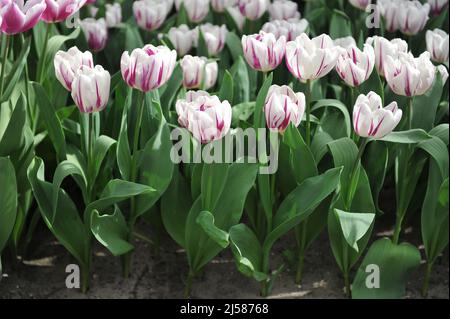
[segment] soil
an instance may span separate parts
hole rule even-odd
[[[162,243],[157,256],[154,249],[145,242],[137,240],[132,273],[128,279],[122,279],[120,259],[112,257],[106,249],[97,244],[94,249],[91,288],[86,295],[75,289],[67,289],[65,285],[65,266],[74,262],[72,258],[45,229],[41,229],[35,237],[34,245],[30,249],[30,255],[12,269],[10,261],[5,260],[3,277],[0,283],[0,298],[174,298],[183,298],[184,280],[187,269],[185,254],[170,238],[162,238]],[[277,279],[270,298],[344,298],[342,277],[331,253],[326,232],[312,244],[306,258],[303,284],[299,286],[294,283],[294,271],[288,267]],[[192,298],[258,298],[259,286],[254,280],[246,277],[237,271],[231,253],[227,250],[218,256],[206,267],[203,275],[194,281]],[[449,265],[448,250],[436,262],[430,284],[429,298],[449,298]],[[423,265],[412,275],[407,287],[407,298],[421,298],[420,291],[423,275]],[[282,252],[287,248],[292,246],[292,239],[286,237],[274,248],[274,264],[280,264]],[[417,236],[417,228],[409,227],[404,239],[412,243],[419,243]],[[389,235],[388,229],[378,227],[376,237]],[[145,232],[145,225],[138,225]]]

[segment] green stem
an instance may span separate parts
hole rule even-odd
[[[262,267],[263,273],[267,275],[267,278],[261,282],[261,289],[260,293],[262,297],[267,297],[269,294],[269,286],[270,282],[269,273],[269,255],[265,253],[263,253],[263,263]]]
[[[431,277],[431,273],[433,265],[432,263],[428,262],[427,262],[425,271],[425,275],[422,290],[422,295],[423,297],[427,297],[428,293],[430,277]]]
[[[347,298],[350,298],[351,296],[351,287],[349,277],[349,273],[347,272],[344,273],[345,290],[345,294]]]
[[[5,76],[6,64],[7,59],[9,51],[10,41],[10,36],[6,35],[5,36],[6,40],[5,48],[2,61],[2,65],[0,77],[0,95],[3,96],[4,77]]]
[[[193,279],[194,279],[194,275],[192,271],[189,271],[186,281],[184,293],[184,297],[185,299],[189,299],[191,295]]]
[[[311,80],[307,80],[306,89],[306,137],[306,143],[308,147],[311,145],[311,123],[310,119],[311,107]]]
[[[89,276],[90,278],[89,266],[81,266],[81,291],[84,295],[88,290],[89,288]]]
[[[393,241],[392,239],[393,244],[397,245],[399,241],[400,233],[401,233],[402,223],[403,217],[398,215],[397,216],[394,233],[393,236]],[[404,215],[403,213],[399,215]]]
[[[50,23],[48,23],[46,27],[46,30],[44,42],[41,53],[40,57],[40,61],[38,65],[37,76],[37,78],[38,82],[42,84],[43,78],[43,71],[44,67],[43,62],[45,61],[45,57],[49,38],[52,24]]]
[[[366,147],[369,141],[367,138],[362,138],[360,146],[358,152],[357,157],[353,165],[353,166],[350,177],[350,184],[352,185],[356,176],[355,176],[358,170],[358,166],[359,166]],[[353,195],[351,191],[349,190],[347,194],[347,198],[345,204],[347,210],[350,210]]]
[[[408,99],[407,117],[408,123],[408,130],[411,130],[413,125],[413,98],[411,97],[409,98]]]
[[[89,171],[87,182],[88,182],[87,189],[88,203],[92,202],[93,198],[92,191],[93,193],[93,186],[94,182],[92,179],[91,170],[92,166],[93,154],[94,130],[95,130],[94,123],[94,118],[92,113],[88,113],[88,123],[87,132],[88,136],[87,155],[87,159],[88,173]]]
[[[296,278],[296,284],[300,284],[302,279],[303,274],[304,260],[306,249],[307,231],[308,219],[305,219],[301,225],[301,235],[299,247],[299,254],[297,267]]]

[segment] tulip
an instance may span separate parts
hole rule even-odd
[[[434,81],[436,70],[430,59],[430,52],[423,52],[417,59],[410,53],[400,53],[398,58],[396,59],[390,56],[387,57],[384,69],[387,82],[392,91],[397,94],[409,97],[423,95],[430,89]]]
[[[427,30],[426,37],[427,51],[430,52],[432,60],[439,63],[444,63],[449,61],[449,35],[445,31],[438,29],[433,30],[435,31]]]
[[[292,1],[286,0],[276,0],[271,4],[269,5],[268,9],[270,17],[270,20],[279,20],[300,19],[300,14],[298,11],[298,7],[297,3]]]
[[[439,73],[441,77],[443,86],[445,85],[449,77],[449,73],[447,69],[444,65],[439,65],[438,67],[437,65],[437,70]]]
[[[423,30],[429,18],[430,6],[428,3],[422,5],[419,1],[416,0],[412,1],[404,1],[402,4],[401,9],[397,11],[396,15],[398,20],[398,24],[400,31],[406,35],[414,35],[418,33]]]
[[[11,35],[27,31],[35,26],[39,21],[46,7],[45,0],[29,0],[25,4],[23,0],[3,0],[0,11],[1,23],[1,31],[7,34]]]
[[[311,39],[304,33],[303,33],[293,41],[288,42],[286,45],[286,63],[289,70],[296,78],[303,82],[320,78],[328,74],[335,66],[342,49],[334,45],[332,39],[327,35],[323,34],[317,37]]]
[[[258,19],[261,18],[268,8],[269,2],[268,0],[238,0],[238,7],[242,14],[244,16],[248,19],[253,21]]]
[[[110,82],[110,75],[108,71],[104,70],[102,66],[98,65],[93,68],[82,65],[77,71],[72,83],[72,97],[79,109],[83,113],[91,113],[100,111],[105,108],[109,98]]]
[[[394,32],[399,29],[398,15],[401,8],[404,0],[377,0],[377,4],[378,10],[382,17],[384,17],[386,30],[389,32]]]
[[[171,50],[164,46],[160,46],[156,47],[152,45],[146,45],[143,49],[139,48],[132,51],[131,56],[127,51],[122,54],[121,61],[121,71],[124,81],[130,86],[143,92],[147,92],[158,88],[165,84],[172,74],[176,63],[176,50]]]
[[[193,22],[198,23],[205,19],[205,18],[209,12],[209,8],[210,0],[175,0],[175,5],[177,10],[179,10],[181,6],[182,2],[190,21]]]
[[[73,90],[72,89],[72,83],[74,79],[76,73],[78,69],[82,66],[93,68],[94,66],[92,54],[88,51],[82,53],[78,48],[74,46],[67,51],[59,51],[55,54],[54,63],[55,74],[60,83],[69,91]]]
[[[189,29],[187,25],[183,24],[177,27],[171,27],[167,35],[173,46],[176,50],[179,56],[183,56],[190,51],[193,45],[195,36],[194,31]]]
[[[121,23],[122,19],[122,12],[121,7],[119,3],[114,3],[113,5],[109,4],[106,4],[105,7],[106,10],[105,15],[106,22],[108,27],[111,28],[116,26]]]
[[[276,85],[272,85],[269,89],[266,99],[264,109],[266,121],[268,128],[273,131],[284,132],[290,123],[292,123],[297,127],[300,123],[304,115],[306,102],[305,101],[305,95],[302,93],[296,93],[287,85],[280,86]]]
[[[169,11],[168,6],[165,2],[161,1],[151,0],[141,0],[133,2],[133,10],[134,16],[138,24],[142,29],[150,31],[158,29],[162,25],[166,19],[167,15]]]
[[[86,2],[86,0],[45,0],[46,4],[46,8],[42,16],[42,20],[48,23],[60,22],[66,20],[70,16],[79,11],[79,10]]]
[[[187,91],[185,100],[178,100],[176,103],[176,110],[179,117],[178,120],[180,125],[188,129],[198,141],[204,144],[220,139],[228,133],[231,123],[232,110],[228,101],[221,102],[217,96],[210,96],[206,91]]]
[[[435,16],[437,16],[441,14],[447,6],[448,4],[448,0],[428,0],[428,2],[431,8],[431,13]]]
[[[262,31],[274,34],[278,40],[281,36],[284,36],[288,42],[289,41],[295,40],[296,37],[303,33],[307,30],[309,24],[307,20],[303,19],[299,20],[292,19],[290,20],[275,20],[265,23],[262,28]]]
[[[333,41],[334,45],[337,46],[338,46],[344,49],[347,49],[353,46],[357,46],[356,42],[354,38],[350,36],[348,36],[346,37],[338,38]]]
[[[365,43],[363,51],[359,50],[359,48],[353,45],[346,48],[346,52],[339,57],[336,66],[336,70],[341,79],[348,85],[352,87],[356,87],[360,85],[367,80],[370,76],[374,68],[375,62],[375,55],[373,47]]]
[[[89,6],[88,11],[89,9],[89,13],[92,18],[95,18],[96,17],[99,10],[99,8],[95,6]]]
[[[361,10],[363,10],[365,11],[368,5],[371,4],[371,0],[349,0],[349,3],[355,7]]]
[[[353,111],[353,122],[355,133],[361,137],[370,137],[376,139],[382,138],[392,132],[399,123],[402,117],[402,110],[398,108],[397,102],[393,102],[384,108],[383,109],[382,100],[380,96],[373,92],[370,92],[366,95],[361,94],[357,99]]]
[[[388,40],[382,37],[376,36],[367,39],[366,43],[372,45],[375,51],[375,65],[378,72],[380,76],[385,76],[384,67],[387,56],[391,56],[395,59],[398,58],[399,54],[408,52],[408,46],[407,42],[401,39],[397,38],[392,40]]]
[[[231,6],[233,7],[229,7],[226,9],[234,21],[238,29],[241,31],[243,30],[245,22],[245,16],[243,16],[241,12],[237,6]]]
[[[183,84],[185,88],[192,89],[196,88],[206,90],[214,86],[217,80],[218,72],[218,65],[216,61],[209,62],[205,57],[196,57],[188,55],[182,59],[180,64],[183,74]]]
[[[202,25],[194,31],[194,43],[196,47],[198,45],[199,31],[200,29],[202,33],[208,50],[208,55],[215,56],[223,50],[228,32],[228,31],[225,25],[220,26],[216,26],[209,23]]]
[[[277,40],[273,34],[262,31],[258,34],[250,35],[244,35],[242,38],[242,44],[245,58],[248,64],[254,69],[258,71],[267,72],[273,70],[279,66],[283,59],[285,52],[286,40],[284,36],[282,36]]]
[[[228,7],[230,7],[234,6],[237,2],[237,0],[211,0],[211,5],[214,11],[221,13],[225,11]]]
[[[92,50],[96,52],[100,51],[104,49],[106,45],[108,37],[108,32],[106,22],[104,18],[101,18],[97,20],[93,18],[87,18],[81,21],[81,27],[84,33],[89,46]]]

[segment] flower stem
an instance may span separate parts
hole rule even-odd
[[[38,82],[42,84],[43,80],[44,80],[43,75],[43,66],[44,68],[43,62],[45,62],[45,57],[47,49],[48,43],[49,38],[52,24],[50,23],[48,23],[46,27],[46,30],[44,42],[41,53],[40,57],[40,61],[38,65],[37,76],[37,78]]]
[[[411,97],[409,98],[408,99],[407,117],[408,123],[408,130],[411,130],[413,125],[413,98]]]
[[[422,295],[423,297],[427,297],[428,293],[430,277],[431,277],[431,273],[433,265],[432,263],[428,262],[426,264],[425,275],[422,290]]]
[[[192,285],[194,277],[194,275],[192,271],[189,271],[186,281],[184,293],[184,297],[185,299],[189,299],[191,294],[192,289]]]
[[[2,61],[0,79],[0,95],[3,96],[4,77],[5,76],[6,64],[7,59],[9,51],[10,41],[10,36],[9,36],[5,34],[5,39],[6,45],[5,43],[5,48]]]
[[[357,171],[359,166],[366,147],[369,141],[367,138],[363,138],[361,141],[358,152],[357,157],[353,165],[353,166],[350,177],[350,181],[351,185],[352,185],[356,176]],[[347,194],[347,198],[345,204],[347,210],[350,210],[352,199],[353,201],[353,195],[351,191],[349,190]]]
[[[304,260],[306,248],[307,232],[308,219],[305,219],[302,223],[300,227],[301,227],[301,234],[299,246],[299,250],[298,255],[299,255],[298,260],[296,276],[296,284],[300,284],[302,279],[304,264]]]
[[[311,80],[307,80],[306,87],[306,135],[306,143],[308,147],[311,145],[311,125],[310,121],[311,105]]]

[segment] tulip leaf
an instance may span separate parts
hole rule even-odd
[[[442,140],[445,144],[445,145],[449,145],[449,124],[445,123],[437,126],[430,130],[429,133],[430,135],[435,136]]]
[[[270,73],[264,82],[259,92],[256,100],[253,123],[253,127],[256,131],[260,128],[264,128],[265,126],[263,112],[263,110],[268,92],[270,87],[272,84],[273,77],[273,73]]]
[[[105,135],[100,135],[95,141],[94,143],[91,161],[92,163],[92,171],[89,172],[89,177],[93,183],[96,179],[100,171],[100,169],[106,155],[110,148],[116,144],[116,140],[113,139]]]
[[[233,78],[229,71],[225,69],[225,71],[222,83],[219,94],[219,97],[222,102],[226,100],[231,104],[229,105],[233,105],[233,89],[234,87]]]
[[[433,127],[435,120],[438,107],[441,100],[443,90],[444,86],[441,77],[438,73],[431,89],[423,95],[414,98],[412,107],[413,109],[412,127],[422,129],[428,131]]]
[[[243,55],[242,43],[241,45],[241,40],[236,34],[232,32],[228,32],[227,35],[226,40],[226,44],[229,50],[230,51],[234,61],[238,61],[238,59],[242,58],[244,54]]]
[[[421,129],[410,129],[412,130],[404,131],[392,132],[386,136],[380,139],[379,140],[387,142],[405,144],[413,144],[421,142],[427,140],[431,138],[431,136],[423,130]]]
[[[341,112],[344,118],[345,128],[346,132],[346,136],[349,137],[351,132],[352,127],[350,115],[347,106],[340,101],[339,100],[329,99],[322,99],[317,102],[312,106],[311,111],[313,113],[324,108],[332,107]]]
[[[0,136],[0,156],[6,156],[11,154],[24,146],[24,134],[22,133],[26,124],[27,111],[26,110],[26,100],[23,94],[21,94],[12,113],[7,126],[2,136]]]
[[[100,215],[98,211],[94,210],[91,216],[91,231],[98,241],[104,246],[115,256],[119,256],[127,253],[133,250],[134,246],[127,241],[129,230],[124,217],[120,210],[116,205],[113,215]]]
[[[234,88],[233,101],[235,106],[232,108],[234,109],[237,104],[245,103],[250,101],[250,83],[248,69],[243,57],[239,56],[232,66],[230,72],[233,78]]]
[[[340,224],[342,233],[349,246],[353,248],[357,253],[359,250],[357,243],[367,232],[370,229],[375,217],[375,214],[356,213],[350,212],[346,212],[338,209],[334,209],[334,212]]]
[[[238,121],[246,121],[253,115],[255,107],[255,102],[245,102],[236,105],[232,107],[232,120],[233,124],[236,124],[240,122]]]
[[[133,89],[129,88],[122,113],[121,125],[117,144],[116,153],[118,167],[122,178],[128,181],[131,177],[131,166],[132,160],[130,147],[128,137],[128,111],[132,102]]]
[[[437,164],[440,170],[442,176],[445,178],[449,176],[449,155],[448,150],[446,144],[439,138],[434,136],[430,139],[422,142],[417,145],[417,147],[427,152]]]
[[[0,255],[8,240],[14,227],[17,213],[18,199],[16,177],[14,166],[9,158],[0,157],[0,183],[2,189],[0,193]]]
[[[228,233],[217,227],[214,223],[214,215],[207,211],[202,211],[198,216],[196,221],[202,228],[205,233],[214,241],[223,248],[227,247],[229,243],[229,237]]]
[[[205,40],[204,35],[201,29],[202,28],[198,28],[198,35],[197,52],[197,56],[204,57],[208,57],[210,56],[207,44]]]
[[[338,10],[334,9],[332,15],[330,23],[329,32],[330,37],[334,39],[339,38],[350,36],[352,36],[351,25],[349,17],[343,12]]]
[[[419,250],[415,247],[407,243],[403,243],[399,245],[393,244],[389,238],[384,238],[378,240],[372,244],[356,274],[352,287],[352,297],[355,299],[398,299],[404,297],[405,293],[405,287],[409,276],[420,264],[421,259]]]
[[[211,164],[203,165],[202,177],[201,182],[201,190],[202,206],[203,208],[211,211],[216,207],[219,198],[224,189],[227,179],[229,165],[225,163],[213,163]]]
[[[182,72],[181,68],[179,64],[177,64],[171,77],[167,82],[165,91],[161,94],[161,105],[163,109],[163,110],[168,111],[163,114],[167,115],[178,92],[182,84],[183,79]]]

